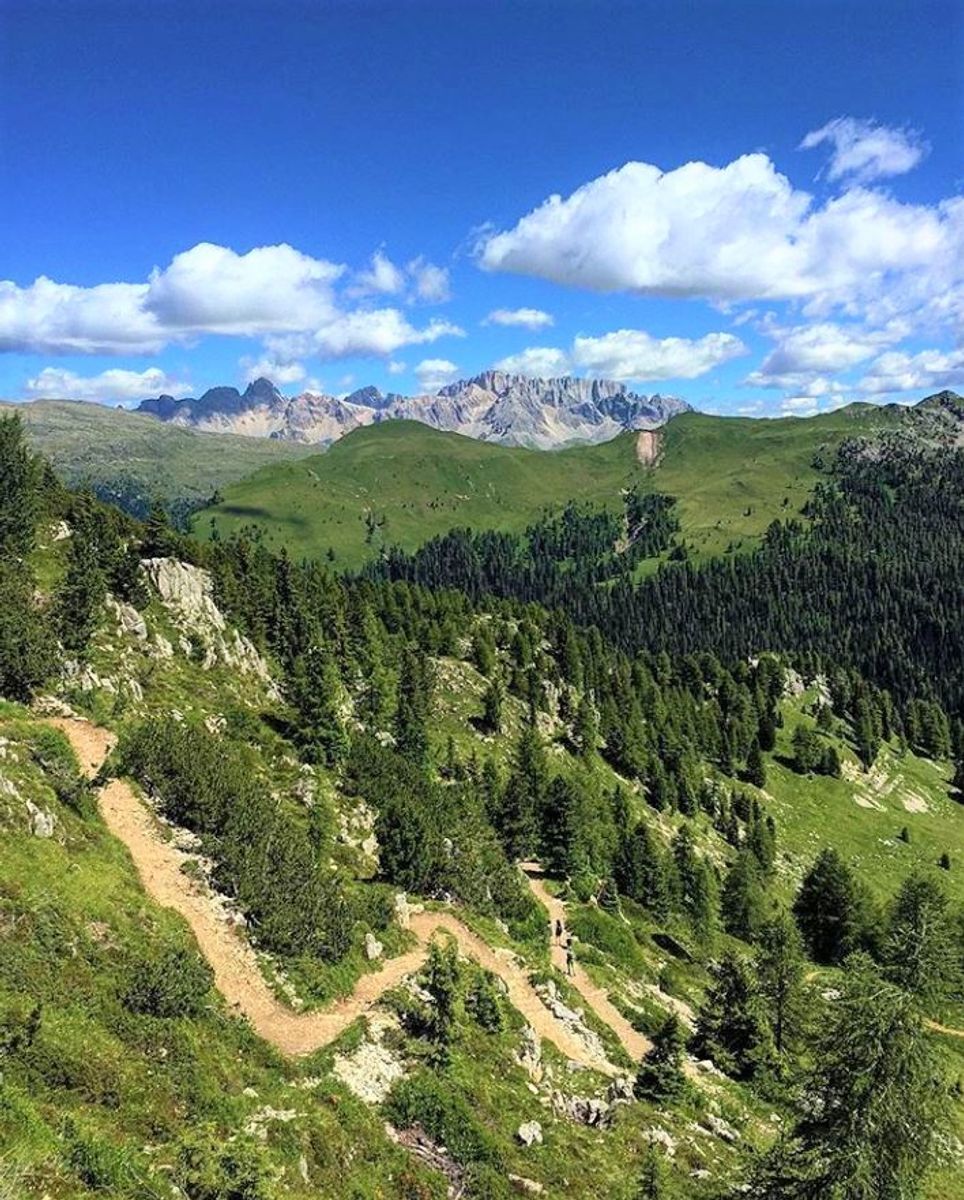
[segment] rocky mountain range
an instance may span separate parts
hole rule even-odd
[[[631,392],[622,382],[575,378],[537,379],[490,370],[475,377],[448,385],[436,393],[408,397],[369,386],[342,397],[307,392],[288,398],[267,378],[256,379],[242,393],[233,387],[214,387],[199,397],[178,400],[168,395],[142,401],[138,410],[168,422],[197,429],[323,445],[331,443],[357,427],[393,419],[409,418],[435,428],[508,445],[553,448],[576,442],[605,442],[626,429],[652,429],[691,406],[677,397],[656,395],[648,396]]]

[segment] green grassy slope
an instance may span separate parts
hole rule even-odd
[[[687,413],[673,419],[658,436],[658,459],[653,466],[637,461],[637,434],[626,433],[607,443],[549,452],[504,447],[430,429],[412,422],[393,422],[354,431],[325,453],[299,462],[271,466],[223,490],[223,502],[196,515],[195,530],[205,536],[212,518],[223,534],[248,524],[262,525],[274,546],[286,545],[296,556],[318,556],[333,548],[338,566],[355,567],[390,543],[410,550],[456,525],[521,531],[544,507],[559,507],[571,498],[618,506],[621,489],[632,484],[677,495],[684,533],[697,554],[721,553],[731,543],[751,545],[778,514],[799,511],[817,476],[813,456],[829,453],[843,438],[899,421],[900,413],[863,404],[809,419],[752,420]]]
[[[81,402],[46,400],[16,405],[0,405],[0,414],[15,411],[21,415],[34,448],[50,459],[61,478],[73,485],[90,482],[101,486],[101,494],[130,494],[137,492],[166,501],[185,501],[195,504],[211,497],[215,490],[269,464],[278,464],[305,456],[312,448],[271,440],[201,432],[167,424],[147,415]]]

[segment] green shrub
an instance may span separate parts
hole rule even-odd
[[[645,961],[638,943],[630,927],[601,909],[586,907],[570,915],[570,928],[578,939],[599,949],[611,960],[628,970],[638,974],[645,970]]]
[[[177,948],[165,952],[155,959],[141,964],[124,997],[124,1003],[131,1011],[160,1018],[196,1017],[202,1011],[214,981],[213,972],[204,959],[194,952]]]
[[[181,1147],[174,1176],[190,1200],[273,1200],[277,1193],[272,1181],[272,1172],[259,1147],[249,1139],[239,1138],[228,1140],[212,1132],[206,1131],[188,1138]]]
[[[395,1084],[385,1106],[385,1116],[397,1127],[405,1129],[419,1126],[438,1143],[445,1145],[454,1159],[462,1165],[482,1163],[498,1168],[502,1166],[502,1159],[492,1136],[478,1121],[464,1098],[453,1090],[451,1085],[434,1073],[422,1071]]]

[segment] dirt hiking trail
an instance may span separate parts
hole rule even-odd
[[[605,990],[594,984],[585,971],[578,963],[574,963],[573,974],[568,980],[603,1022],[611,1028],[633,1060],[638,1061],[651,1047],[651,1041],[633,1027],[611,1002]],[[545,886],[542,870],[538,863],[527,862],[521,864],[533,893],[548,912],[553,931],[558,920],[567,931],[565,903],[551,894]],[[553,933],[551,944],[551,963],[565,975],[567,970],[567,957],[565,947],[559,943]]]
[[[261,1037],[289,1056],[306,1055],[329,1044],[376,1004],[383,994],[419,969],[427,957],[429,943],[440,929],[453,936],[462,952],[504,980],[509,1000],[541,1037],[553,1043],[562,1054],[586,1067],[611,1075],[619,1073],[612,1064],[595,1056],[566,1023],[553,1016],[530,984],[527,971],[509,950],[493,949],[452,914],[435,912],[414,913],[409,924],[420,946],[385,963],[379,971],[361,976],[351,995],[330,1005],[325,1011],[298,1014],[281,1003],[265,982],[257,957],[245,938],[224,920],[208,893],[181,870],[190,856],[160,837],[156,818],[125,781],[115,778],[99,792],[100,811],[109,831],[126,845],[145,890],[160,905],[174,909],[186,920],[215,975],[216,986],[230,1006],[242,1014]],[[78,718],[51,718],[48,723],[67,735],[85,773],[94,778],[117,741],[111,732]],[[650,1044],[629,1025],[579,967],[574,984],[604,1022],[610,1025],[630,1054],[637,1059]],[[529,877],[534,893],[550,910],[554,921],[563,905],[547,893],[541,880]],[[553,947],[553,963],[565,969],[565,951]]]

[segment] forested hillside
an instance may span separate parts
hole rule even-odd
[[[283,1197],[614,1197],[624,1200],[829,1197],[951,1200],[964,1186],[960,1089],[964,1065],[964,728],[961,721],[961,453],[952,448],[843,441],[808,480],[805,513],[792,504],[751,553],[694,563],[681,490],[624,482],[609,498],[559,491],[559,505],[523,513],[503,532],[463,529],[346,575],[328,558],[298,560],[251,531],[199,542],[176,531],[160,508],[144,523],[64,486],[27,448],[18,419],[1,418],[0,434],[0,1141],[9,1194],[267,1200]],[[349,1014],[294,1056],[245,1001],[255,982],[291,1018]],[[79,762],[46,715],[118,737],[107,762]],[[158,906],[149,856],[170,864],[168,908]],[[410,969],[380,991],[380,972],[419,949]],[[226,974],[219,946],[257,977]]]

